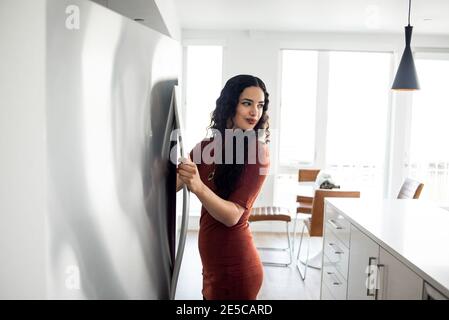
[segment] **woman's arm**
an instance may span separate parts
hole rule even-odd
[[[178,166],[178,174],[181,181],[186,184],[190,191],[197,195],[199,199],[208,212],[218,221],[229,227],[234,226],[238,222],[244,211],[244,208],[233,202],[225,200],[219,197],[202,182],[197,169],[196,164],[190,161],[186,161]]]
[[[176,192],[180,191],[184,186],[184,182],[179,178],[179,174],[177,172],[176,188]]]
[[[217,220],[229,227],[231,227],[238,223],[244,211],[244,208],[237,204],[233,202],[222,199],[203,183],[201,188],[196,194],[199,199],[210,214]]]

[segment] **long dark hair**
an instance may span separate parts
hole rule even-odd
[[[245,141],[245,147],[244,164],[238,164],[236,158],[235,141],[232,141],[234,150],[233,155],[233,164],[225,164],[225,131],[227,128],[229,118],[232,120],[235,115],[241,93],[248,87],[258,87],[264,92],[264,103],[262,116],[254,128],[256,132],[264,131],[265,144],[269,142],[269,117],[267,113],[269,102],[269,94],[263,81],[257,77],[250,75],[237,75],[228,80],[223,88],[219,97],[216,101],[216,107],[212,114],[211,121],[209,128],[213,130],[213,135],[221,134],[222,140],[222,154],[223,160],[221,164],[215,164],[214,182],[217,189],[218,195],[224,199],[228,198],[232,192],[244,170],[248,152],[247,141]]]

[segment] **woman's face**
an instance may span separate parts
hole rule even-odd
[[[238,128],[244,130],[254,129],[261,117],[263,112],[264,100],[264,93],[261,88],[253,86],[244,89],[239,98],[235,116],[232,118],[233,122],[233,127],[234,129]]]

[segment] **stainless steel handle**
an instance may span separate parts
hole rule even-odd
[[[185,185],[183,188],[183,207],[181,227],[180,238],[179,237],[178,249],[176,254],[173,272],[171,283],[170,292],[170,298],[172,301],[175,297],[176,289],[180,271],[183,254],[185,246],[186,239],[187,233],[188,219],[189,215],[188,214],[190,195],[190,192]]]
[[[189,216],[188,211],[189,213],[190,192],[184,184],[183,191],[183,204],[180,236],[178,245],[178,249],[176,254],[172,277],[171,281],[170,294],[170,298],[172,301],[175,297],[176,289],[184,251],[187,233],[188,221]],[[176,105],[176,99],[175,88],[173,94],[174,103],[171,104],[175,107],[175,125],[178,130],[180,134],[179,136],[180,152],[182,157],[185,157],[185,153],[184,148],[182,137],[182,124],[180,120],[179,111]]]
[[[343,229],[343,227],[342,227],[336,223],[333,219],[328,219],[329,224],[336,229]]]
[[[372,265],[372,261],[378,259],[375,257],[369,257],[368,264],[368,273],[366,285],[367,289],[367,296],[370,296],[375,297],[375,292],[371,292],[370,283],[370,279],[372,275],[371,270]]]
[[[378,300],[379,296],[379,292],[381,292],[381,285],[379,284],[383,283],[383,273],[382,271],[382,276],[380,276],[380,270],[384,268],[386,266],[383,264],[377,264],[377,276],[376,283],[375,296],[375,300]]]
[[[343,254],[345,253],[335,244],[330,242],[328,244],[332,249],[334,254],[338,255]]]

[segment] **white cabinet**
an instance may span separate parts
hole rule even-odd
[[[335,300],[335,297],[331,294],[331,290],[325,285],[322,284],[321,289],[321,295],[320,299],[323,300]]]
[[[321,299],[378,300],[423,299],[424,280],[396,257],[391,254],[384,248],[385,244],[379,244],[375,239],[369,236],[357,226],[353,224],[337,209],[326,202],[323,247],[323,257],[321,285]]]
[[[449,216],[446,211],[423,202],[415,200],[391,199],[375,200],[347,198],[326,198],[325,203],[324,235],[323,248],[323,263],[321,287],[321,299],[395,299],[434,299],[449,298],[449,257],[447,253]],[[427,219],[420,219],[424,211]]]
[[[325,206],[325,222],[323,244],[322,282],[321,285],[321,299],[324,300],[328,299],[347,300],[347,279],[348,273],[349,249],[350,223],[335,210],[331,207]]]
[[[392,255],[382,248],[380,247],[378,272],[379,294],[379,299],[388,300],[397,300],[401,299],[414,300],[419,300],[423,298],[423,281],[420,277]]]
[[[325,262],[323,266],[322,273],[322,292],[324,291],[323,288],[327,288],[332,296],[337,300],[346,300],[347,292],[347,282],[337,270],[331,265]],[[323,300],[323,294],[321,298]]]
[[[427,282],[424,282],[423,295],[423,300],[449,300],[449,296],[446,296],[444,295]]]
[[[325,207],[325,231],[328,230],[335,234],[340,241],[347,247],[349,247],[350,233],[350,222],[346,219],[344,217],[340,212],[330,205],[326,204]]]
[[[409,300],[418,299],[422,299],[423,289],[423,280],[415,273],[405,265],[357,228],[351,225],[350,251],[349,260],[348,287],[348,299],[367,300],[371,299],[386,300],[396,300],[405,299]]]
[[[340,241],[334,233],[329,230],[328,229],[325,233],[323,244],[323,250],[326,258],[329,263],[338,270],[338,271],[345,280],[347,279],[349,258],[349,248]]]
[[[348,299],[353,300],[372,300],[376,298],[376,266],[378,262],[379,249],[379,245],[351,224],[350,233],[351,233],[350,242],[349,264],[348,281]]]

